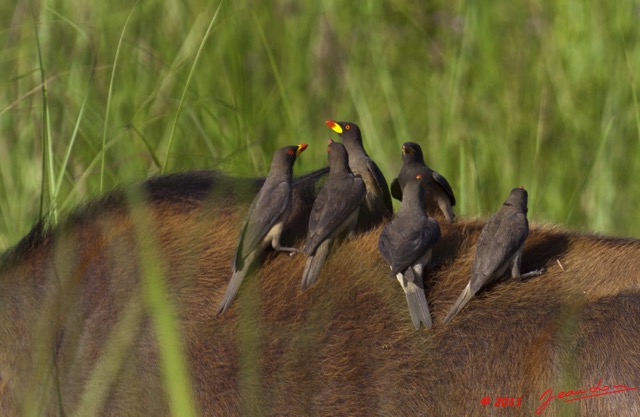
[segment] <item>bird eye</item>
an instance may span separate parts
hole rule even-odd
[[[290,149],[288,152],[289,155],[294,155],[294,151]]]
[[[350,130],[351,127],[348,123],[345,127],[345,130]]]

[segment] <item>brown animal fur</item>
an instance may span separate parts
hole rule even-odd
[[[238,183],[207,172],[153,179],[147,185],[147,226],[137,234],[158,248],[154,258],[162,266],[171,303],[177,308],[198,411],[201,415],[302,416],[378,415],[391,416],[533,416],[544,391],[551,387],[555,393],[594,386],[619,384],[640,387],[640,240],[586,235],[544,225],[532,225],[523,256],[522,272],[545,267],[545,274],[523,281],[504,280],[483,291],[446,327],[440,323],[469,278],[475,243],[484,222],[475,220],[441,223],[443,235],[434,252],[435,270],[426,272],[426,290],[434,321],[433,330],[413,330],[403,295],[377,251],[378,228],[334,248],[316,286],[301,294],[298,285],[305,259],[281,254],[268,254],[261,269],[247,279],[227,315],[217,318],[215,310],[229,279],[238,230],[258,181],[244,181],[248,195],[238,196]],[[171,414],[163,389],[156,336],[144,297],[136,232],[123,193],[115,193],[72,215],[69,221],[52,231],[40,226],[2,258],[0,266],[0,416],[19,416],[29,409],[39,415],[161,416]],[[541,415],[640,416],[640,390],[567,402],[552,400]],[[290,240],[301,237],[315,187],[316,174],[298,186],[297,208]],[[521,407],[494,407],[495,397],[522,397]],[[95,400],[84,391],[88,385],[100,393]],[[492,397],[489,406],[480,404],[484,396]]]

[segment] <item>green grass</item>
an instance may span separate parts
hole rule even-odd
[[[3,83],[0,94],[0,248],[6,248],[22,236],[43,210],[54,218],[102,191],[158,173],[211,167],[246,176],[265,175],[274,148],[304,141],[312,145],[296,165],[299,173],[325,164],[325,139],[333,135],[322,123],[328,118],[356,121],[364,131],[366,147],[390,181],[400,167],[400,144],[408,139],[422,143],[428,162],[450,180],[458,197],[457,214],[486,216],[493,212],[513,186],[523,185],[530,190],[530,218],[599,232],[640,236],[640,224],[634,210],[640,203],[640,189],[635,179],[640,172],[640,113],[637,78],[640,71],[640,27],[636,2],[575,1],[503,3],[487,5],[462,1],[432,3],[428,7],[406,0],[347,5],[331,1],[303,4],[244,1],[215,4],[195,0],[188,3],[149,1],[133,4],[124,1],[95,6],[75,1],[44,1],[38,10],[9,2],[0,7],[4,21],[0,33],[5,48],[0,65]]]
[[[640,91],[640,7],[636,1],[575,0],[506,2],[434,1],[427,6],[412,0],[352,2],[263,2],[247,0],[220,2],[147,0],[133,4],[125,1],[96,2],[43,0],[38,2],[1,2],[0,38],[3,48],[0,70],[0,250],[14,244],[44,212],[54,221],[79,203],[117,186],[164,172],[213,168],[244,176],[265,175],[274,149],[288,144],[309,143],[310,147],[295,165],[299,173],[319,168],[326,163],[326,138],[334,136],[323,123],[328,118],[354,121],[362,127],[366,148],[390,181],[400,168],[400,145],[408,139],[422,144],[428,163],[448,178],[459,201],[455,211],[462,216],[486,216],[494,212],[513,186],[524,185],[530,192],[530,220],[560,223],[577,229],[640,237],[640,220],[635,209],[640,205]],[[170,383],[175,414],[193,415],[188,384],[172,312],[161,307],[165,297],[161,272],[148,267],[145,291],[163,349],[163,371]],[[118,356],[125,341],[115,328],[111,359]],[[83,398],[87,407],[94,406],[103,394],[89,390]],[[95,380],[106,377],[98,366]]]

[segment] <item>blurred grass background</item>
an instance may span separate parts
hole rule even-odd
[[[173,1],[164,0],[89,2],[70,0],[17,1],[0,3],[0,37],[3,47],[0,64],[0,248],[6,248],[25,234],[43,211],[56,217],[98,193],[163,172],[215,167],[242,176],[266,175],[273,150],[281,146],[305,142],[312,145],[296,164],[297,174],[321,167],[326,161],[326,138],[334,136],[323,123],[328,118],[353,121],[361,125],[367,150],[391,182],[400,167],[400,144],[408,140],[422,144],[428,163],[448,178],[458,198],[456,213],[463,216],[488,215],[495,211],[513,186],[523,185],[530,191],[530,219],[620,235],[640,236],[640,220],[635,210],[640,204],[640,115],[638,77],[640,66],[640,4],[636,1],[575,0],[503,2],[394,0],[357,2],[320,1],[316,2],[242,0],[214,3],[201,0]]]
[[[408,139],[422,144],[428,163],[448,178],[458,198],[457,215],[486,216],[494,212],[513,186],[524,185],[530,192],[530,219],[565,224],[573,228],[640,237],[640,220],[635,210],[640,204],[640,115],[638,77],[640,66],[640,5],[637,0],[526,0],[519,2],[429,1],[404,0],[349,2],[329,0],[316,2],[239,0],[214,3],[201,0],[164,0],[89,2],[74,0],[0,1],[0,83],[0,250],[18,241],[44,212],[54,221],[79,203],[121,184],[128,184],[164,172],[213,168],[244,176],[265,175],[275,148],[305,142],[311,145],[295,165],[297,174],[326,165],[326,138],[335,136],[323,123],[328,118],[357,122],[363,130],[367,150],[391,182],[401,164],[400,145]],[[179,326],[153,257],[144,259],[148,308],[155,319],[163,357],[164,376],[172,390],[174,415],[194,415],[178,333]],[[94,401],[90,391],[82,398]]]

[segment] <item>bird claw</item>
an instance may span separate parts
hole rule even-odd
[[[532,277],[539,276],[546,272],[546,268],[539,268],[541,269],[534,270],[524,274],[519,278],[523,279],[526,279]]]

